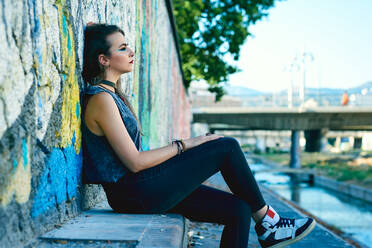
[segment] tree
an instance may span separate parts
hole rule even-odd
[[[239,71],[238,67],[228,64],[225,59],[225,55],[231,55],[234,60],[238,60],[241,46],[250,34],[247,27],[268,14],[264,12],[274,5],[274,0],[173,0],[174,13],[178,32],[178,37],[180,45],[180,51],[182,59],[182,67],[184,72],[187,89],[192,81],[205,80],[209,85],[208,90],[216,94],[215,100],[219,101],[224,94],[226,93],[221,85],[228,80],[229,75]]]

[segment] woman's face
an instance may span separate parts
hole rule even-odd
[[[119,74],[126,73],[132,71],[132,69],[134,61],[134,54],[133,50],[129,48],[122,33],[118,32],[117,32],[110,35],[106,37],[107,41],[111,44],[111,46],[109,50],[110,54],[109,61],[109,71],[121,73]]]

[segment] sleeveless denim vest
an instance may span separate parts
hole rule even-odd
[[[120,160],[108,141],[105,136],[99,136],[91,132],[84,121],[84,105],[82,108],[82,138],[83,160],[83,183],[95,184],[108,183],[112,183],[116,182],[126,174],[129,170]],[[120,112],[121,117],[128,132],[138,151],[142,151],[139,128],[138,127],[137,121],[129,109],[119,95],[110,91],[97,86],[89,86],[81,93],[84,94],[93,95],[102,92],[107,92],[112,96]]]

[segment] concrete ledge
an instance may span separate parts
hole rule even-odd
[[[328,178],[327,177],[314,175],[314,184],[317,185],[321,186],[328,189],[334,190],[359,199],[372,203],[372,190],[370,189],[364,188],[360,186],[350,184],[336,181],[336,180]]]
[[[70,245],[64,247],[103,247],[133,247],[138,247],[145,248],[156,247],[173,248],[186,247],[184,242],[187,242],[187,230],[184,217],[176,214],[121,214],[113,212],[105,200],[100,206],[84,212],[76,218],[66,223],[60,228],[51,231],[39,237],[39,242],[32,247],[56,247],[56,244]]]

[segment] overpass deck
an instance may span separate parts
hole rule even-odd
[[[372,107],[327,107],[305,108],[287,108],[279,107],[267,108],[227,107],[225,108],[198,108],[193,110],[193,121],[213,125],[218,129],[265,130],[316,130],[320,129],[339,130],[372,130]],[[222,126],[217,126],[222,124]]]

